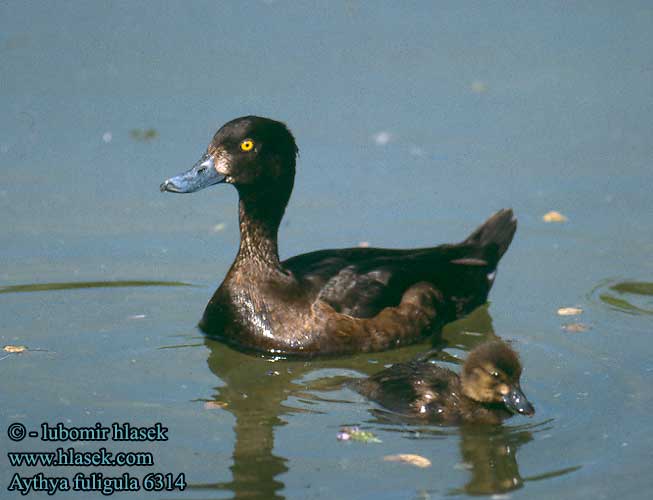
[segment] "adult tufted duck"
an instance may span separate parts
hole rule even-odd
[[[503,341],[490,341],[482,344],[472,350],[464,364],[460,376],[450,370],[438,366],[427,360],[418,360],[396,364],[366,379],[357,380],[351,385],[354,389],[393,412],[420,420],[450,424],[461,423],[487,423],[496,424],[516,413],[531,416],[536,412],[523,393],[520,386],[521,366],[517,354]]]
[[[382,350],[414,342],[483,304],[492,285],[498,261],[507,249],[517,227],[511,210],[500,210],[461,243],[430,248],[403,250],[360,248],[315,251],[280,262],[277,244],[278,229],[293,187],[298,149],[293,136],[284,123],[261,117],[247,116],[228,122],[218,130],[204,155],[190,170],[161,183],[161,191],[187,194],[218,183],[232,183],[239,193],[240,249],[223,282],[208,304],[199,326],[208,335],[215,336],[237,348],[281,355],[331,355]]]

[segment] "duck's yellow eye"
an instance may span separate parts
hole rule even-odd
[[[243,151],[247,152],[251,151],[254,147],[254,143],[251,139],[246,139],[240,143],[240,149]]]

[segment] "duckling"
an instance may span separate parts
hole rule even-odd
[[[515,414],[531,416],[536,412],[519,385],[522,368],[517,354],[504,341],[492,341],[481,344],[472,350],[464,364],[460,375],[422,359],[394,365],[368,378],[354,381],[351,386],[358,392],[393,412],[422,421],[440,422],[445,424],[476,423],[497,424]]]
[[[509,246],[516,229],[516,221],[510,209],[499,211],[461,243],[409,250],[395,250],[376,248],[355,248],[317,251],[280,261],[277,240],[278,229],[293,188],[298,150],[294,137],[285,124],[268,118],[246,116],[228,122],[218,130],[203,156],[191,169],[161,183],[161,192],[191,193],[215,184],[233,184],[239,195],[240,245],[238,253],[224,280],[207,305],[199,326],[206,333],[242,350],[258,351],[274,355],[316,356],[378,351],[418,341],[447,323],[461,317],[485,302],[494,279],[497,263]]]

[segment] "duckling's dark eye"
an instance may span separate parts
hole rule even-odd
[[[240,149],[245,152],[247,152],[251,151],[254,147],[254,143],[251,139],[246,139],[240,143]]]
[[[491,376],[495,378],[499,378],[499,373],[495,371],[493,371],[492,373],[491,371]]]

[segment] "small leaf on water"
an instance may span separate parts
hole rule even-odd
[[[487,92],[488,87],[486,83],[482,81],[476,80],[471,83],[470,87],[473,93],[480,94]]]
[[[388,455],[384,457],[384,461],[397,462],[401,462],[406,463],[422,468],[426,468],[431,466],[431,461],[428,459],[422,456],[414,454],[399,454],[395,455]]]
[[[130,131],[130,135],[134,140],[144,142],[150,141],[158,137],[158,133],[155,129],[151,128],[149,129],[133,129]]]
[[[579,315],[583,313],[583,309],[579,307],[565,307],[557,309],[557,314],[561,316],[572,316]]]
[[[568,220],[568,218],[564,215],[554,210],[547,213],[542,217],[543,221],[548,223],[551,222],[564,222]]]
[[[2,349],[6,352],[11,353],[19,353],[23,352],[27,350],[27,346],[13,345],[7,345]]]
[[[587,325],[582,323],[570,323],[562,326],[562,329],[567,332],[572,333],[579,333],[588,331],[591,328]]]

